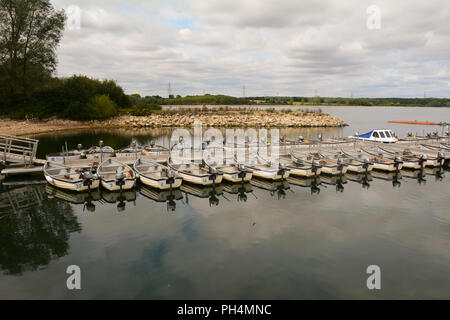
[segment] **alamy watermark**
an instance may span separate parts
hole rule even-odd
[[[379,266],[375,265],[371,265],[367,267],[366,273],[371,275],[367,278],[366,284],[368,289],[371,290],[381,290],[381,269]]]
[[[248,162],[253,163],[259,159],[263,159],[278,165],[279,161],[280,141],[279,129],[270,129],[270,135],[268,129],[261,129],[257,130],[252,128],[246,130],[240,129],[226,129],[224,138],[222,131],[212,128],[207,129],[204,133],[201,121],[195,121],[193,137],[188,129],[177,129],[172,132],[171,140],[170,161],[175,164],[184,164],[204,161],[209,164],[218,163],[228,164]]]
[[[81,290],[81,270],[79,266],[75,265],[72,265],[68,267],[67,266],[66,273],[71,275],[67,278],[66,285],[69,290]]]
[[[71,5],[65,10],[67,17],[66,26],[68,30],[80,30],[81,28],[81,9],[79,6],[75,5]]]
[[[381,8],[376,5],[372,5],[367,8],[366,12],[368,16],[366,21],[366,25],[369,30],[380,30],[381,28]]]

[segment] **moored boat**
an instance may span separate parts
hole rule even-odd
[[[176,172],[182,177],[184,181],[195,184],[204,186],[208,186],[221,183],[223,179],[223,174],[217,171],[212,168],[208,168],[204,166],[195,163],[175,164],[171,163],[171,159],[169,159],[168,164],[169,168],[170,168]]]
[[[364,147],[366,148],[361,148],[362,151],[366,153],[384,160],[386,163],[386,160],[394,163],[395,164],[401,162],[402,164],[401,168],[406,169],[418,170],[422,168],[423,161],[419,159],[412,157],[403,156],[399,153],[391,154],[387,152],[383,151],[383,149],[377,148],[368,148]]]
[[[242,182],[247,182],[251,180],[253,175],[253,171],[249,169],[244,165],[235,163],[222,163],[218,164],[214,162],[205,162],[205,166],[222,174],[223,174],[223,180],[225,180],[233,183]]]
[[[375,155],[365,153],[361,149],[353,150],[341,149],[342,152],[348,156],[359,161],[369,162],[373,164],[373,169],[378,170],[391,172],[399,170],[402,168],[402,163],[401,158],[397,157],[393,162],[392,160],[383,158],[383,154],[379,154]]]
[[[319,176],[321,173],[322,168],[313,161],[311,156],[311,161],[306,160],[299,158],[297,158],[291,154],[289,155],[280,155],[279,161],[282,165],[290,170],[290,176],[296,176],[308,178],[310,177]]]
[[[128,190],[132,189],[135,185],[136,179],[136,175],[133,169],[127,165],[120,162],[111,158],[109,158],[101,163],[98,168],[97,172],[100,179],[102,187],[110,191],[117,191]]]
[[[314,160],[317,160],[322,168],[322,172],[323,174],[332,175],[344,175],[348,170],[348,165],[340,159],[339,158],[335,159],[329,159],[318,152],[312,152],[311,155],[313,156]]]
[[[95,146],[96,147],[92,147],[85,151],[85,156],[88,160],[89,159],[97,161],[101,161],[100,162],[107,158],[115,157],[115,153],[114,149],[108,146],[101,147]]]
[[[288,178],[290,174],[290,169],[286,168],[280,163],[277,164],[270,161],[264,159],[258,156],[258,157],[250,162],[245,164],[247,168],[253,171],[253,176],[259,178],[277,181],[278,180],[283,180]]]
[[[320,150],[322,151],[318,152],[325,158],[333,162],[338,162],[339,160],[343,163],[348,167],[348,172],[359,173],[365,172],[369,172],[373,170],[373,164],[367,157],[362,160],[356,159],[347,155],[341,151],[332,151],[334,152]]]
[[[84,151],[82,150],[82,146],[80,143],[77,150],[61,151],[63,152],[51,153],[46,155],[46,160],[48,161],[64,163],[65,161],[72,160],[78,160],[84,157]]]
[[[137,174],[140,180],[144,185],[158,189],[165,190],[177,188],[181,186],[183,179],[181,176],[177,176],[173,170],[168,167],[153,161],[144,159],[137,159],[134,164],[133,167]]]
[[[78,192],[82,192],[91,190],[99,187],[99,182],[97,174],[95,173],[95,169],[82,169],[66,166],[62,164],[47,161],[44,166],[44,176],[48,183],[56,187],[64,189]]]

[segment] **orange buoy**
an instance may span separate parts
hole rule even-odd
[[[428,122],[412,121],[389,121],[389,123],[406,124],[424,125],[439,125],[436,123],[432,122]]]

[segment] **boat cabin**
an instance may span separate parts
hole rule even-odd
[[[386,129],[376,129],[361,135],[356,135],[351,138],[353,138],[361,140],[365,140],[378,142],[387,143],[394,143],[398,141],[398,140],[393,131]]]

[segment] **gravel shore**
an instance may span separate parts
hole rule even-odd
[[[123,116],[104,121],[94,121],[82,122],[56,119],[37,121],[28,120],[26,121],[20,121],[5,119],[0,119],[0,134],[21,135],[25,135],[42,133],[65,130],[70,130],[94,128],[153,128],[176,127],[192,127],[197,120],[202,122],[203,126],[212,127],[274,127],[285,128],[290,127],[294,128],[307,127],[342,127],[348,125],[341,119],[324,113],[303,111],[253,111],[192,111],[171,113],[169,112],[157,113],[147,116],[142,117],[132,116]]]

